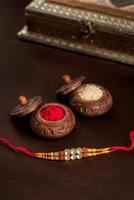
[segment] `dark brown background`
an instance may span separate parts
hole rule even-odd
[[[76,54],[44,46],[17,40],[16,35],[17,31],[21,28],[24,23],[24,8],[28,1],[26,0],[1,0],[0,3],[0,61],[0,91],[1,95],[0,102],[0,136],[8,138],[13,143],[24,146],[33,151],[45,151],[60,150],[69,147],[87,146],[96,147],[115,145],[129,145],[128,132],[134,128],[134,68],[129,66],[99,59]],[[134,151],[129,153],[123,152],[114,153],[110,155],[71,162],[56,162],[32,159],[12,152],[0,144],[0,200],[42,200],[46,199],[65,200],[116,200],[120,199],[125,200],[134,200]],[[14,121],[10,119],[9,112],[16,103],[17,95],[24,94],[28,96],[42,95],[46,102],[56,101],[55,91],[62,82],[60,78],[64,73],[68,73],[75,77],[82,75],[87,75],[87,81],[101,84],[108,88],[113,95],[114,101],[114,107],[109,113],[102,117],[90,119],[77,116],[77,122],[76,129],[67,137],[59,140],[51,141],[44,140],[37,136],[30,130],[29,126],[22,121]]]

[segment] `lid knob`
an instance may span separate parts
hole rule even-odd
[[[79,87],[79,85],[80,87],[82,83],[85,79],[85,76],[82,76],[72,80],[70,76],[67,74],[66,74],[61,78],[64,80],[65,84],[59,88],[56,92],[56,94],[59,94],[64,95],[69,93],[73,91]]]
[[[65,83],[68,84],[72,82],[71,77],[70,76],[66,74],[67,75],[65,75],[62,77]]]
[[[28,100],[27,97],[23,96],[19,96],[18,100],[20,105],[24,106],[28,104]]]

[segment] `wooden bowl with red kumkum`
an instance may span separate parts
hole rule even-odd
[[[28,99],[24,96],[20,96],[19,99],[19,105],[14,108],[10,114],[12,115],[10,116],[22,117],[27,115],[33,112],[33,113],[30,120],[31,127],[34,132],[43,137],[46,138],[54,139],[63,137],[67,135],[74,129],[75,125],[75,117],[71,109],[66,106],[62,104],[56,103],[51,103],[43,104],[42,106],[42,98],[39,96]]]

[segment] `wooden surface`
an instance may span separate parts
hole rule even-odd
[[[129,66],[60,50],[37,44],[19,41],[16,38],[17,31],[21,28],[24,23],[24,7],[28,4],[29,0],[0,0],[0,11],[1,15],[0,20],[1,27],[0,32],[0,88],[1,94],[0,103],[1,107],[0,118],[0,137],[5,137],[15,144],[23,146],[34,152],[43,151],[50,151],[61,150],[66,148],[83,146],[92,147],[101,147],[117,145],[129,145],[128,132],[134,128],[134,94],[133,90],[134,84],[134,68]],[[96,157],[84,160],[69,162],[53,162],[29,158],[12,152],[0,144],[0,200],[52,200],[50,199],[59,200],[130,200],[134,200],[134,151],[129,153],[123,152],[114,153],[108,156]],[[27,120],[12,120],[8,114],[16,104],[16,100],[19,95],[33,96],[40,95],[44,98],[45,102],[51,102],[56,101],[55,92],[62,83],[61,76],[65,74],[69,74],[73,77],[77,77],[81,75],[86,75],[87,81],[103,85],[112,92],[114,103],[114,107],[110,112],[102,117],[94,118],[85,118],[77,115],[77,122],[75,130],[67,137],[54,141],[42,139],[32,132]]]

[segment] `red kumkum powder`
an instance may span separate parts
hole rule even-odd
[[[59,106],[53,105],[49,105],[45,107],[41,110],[40,114],[43,119],[49,121],[58,121],[64,118],[65,114],[65,112],[63,108]]]

